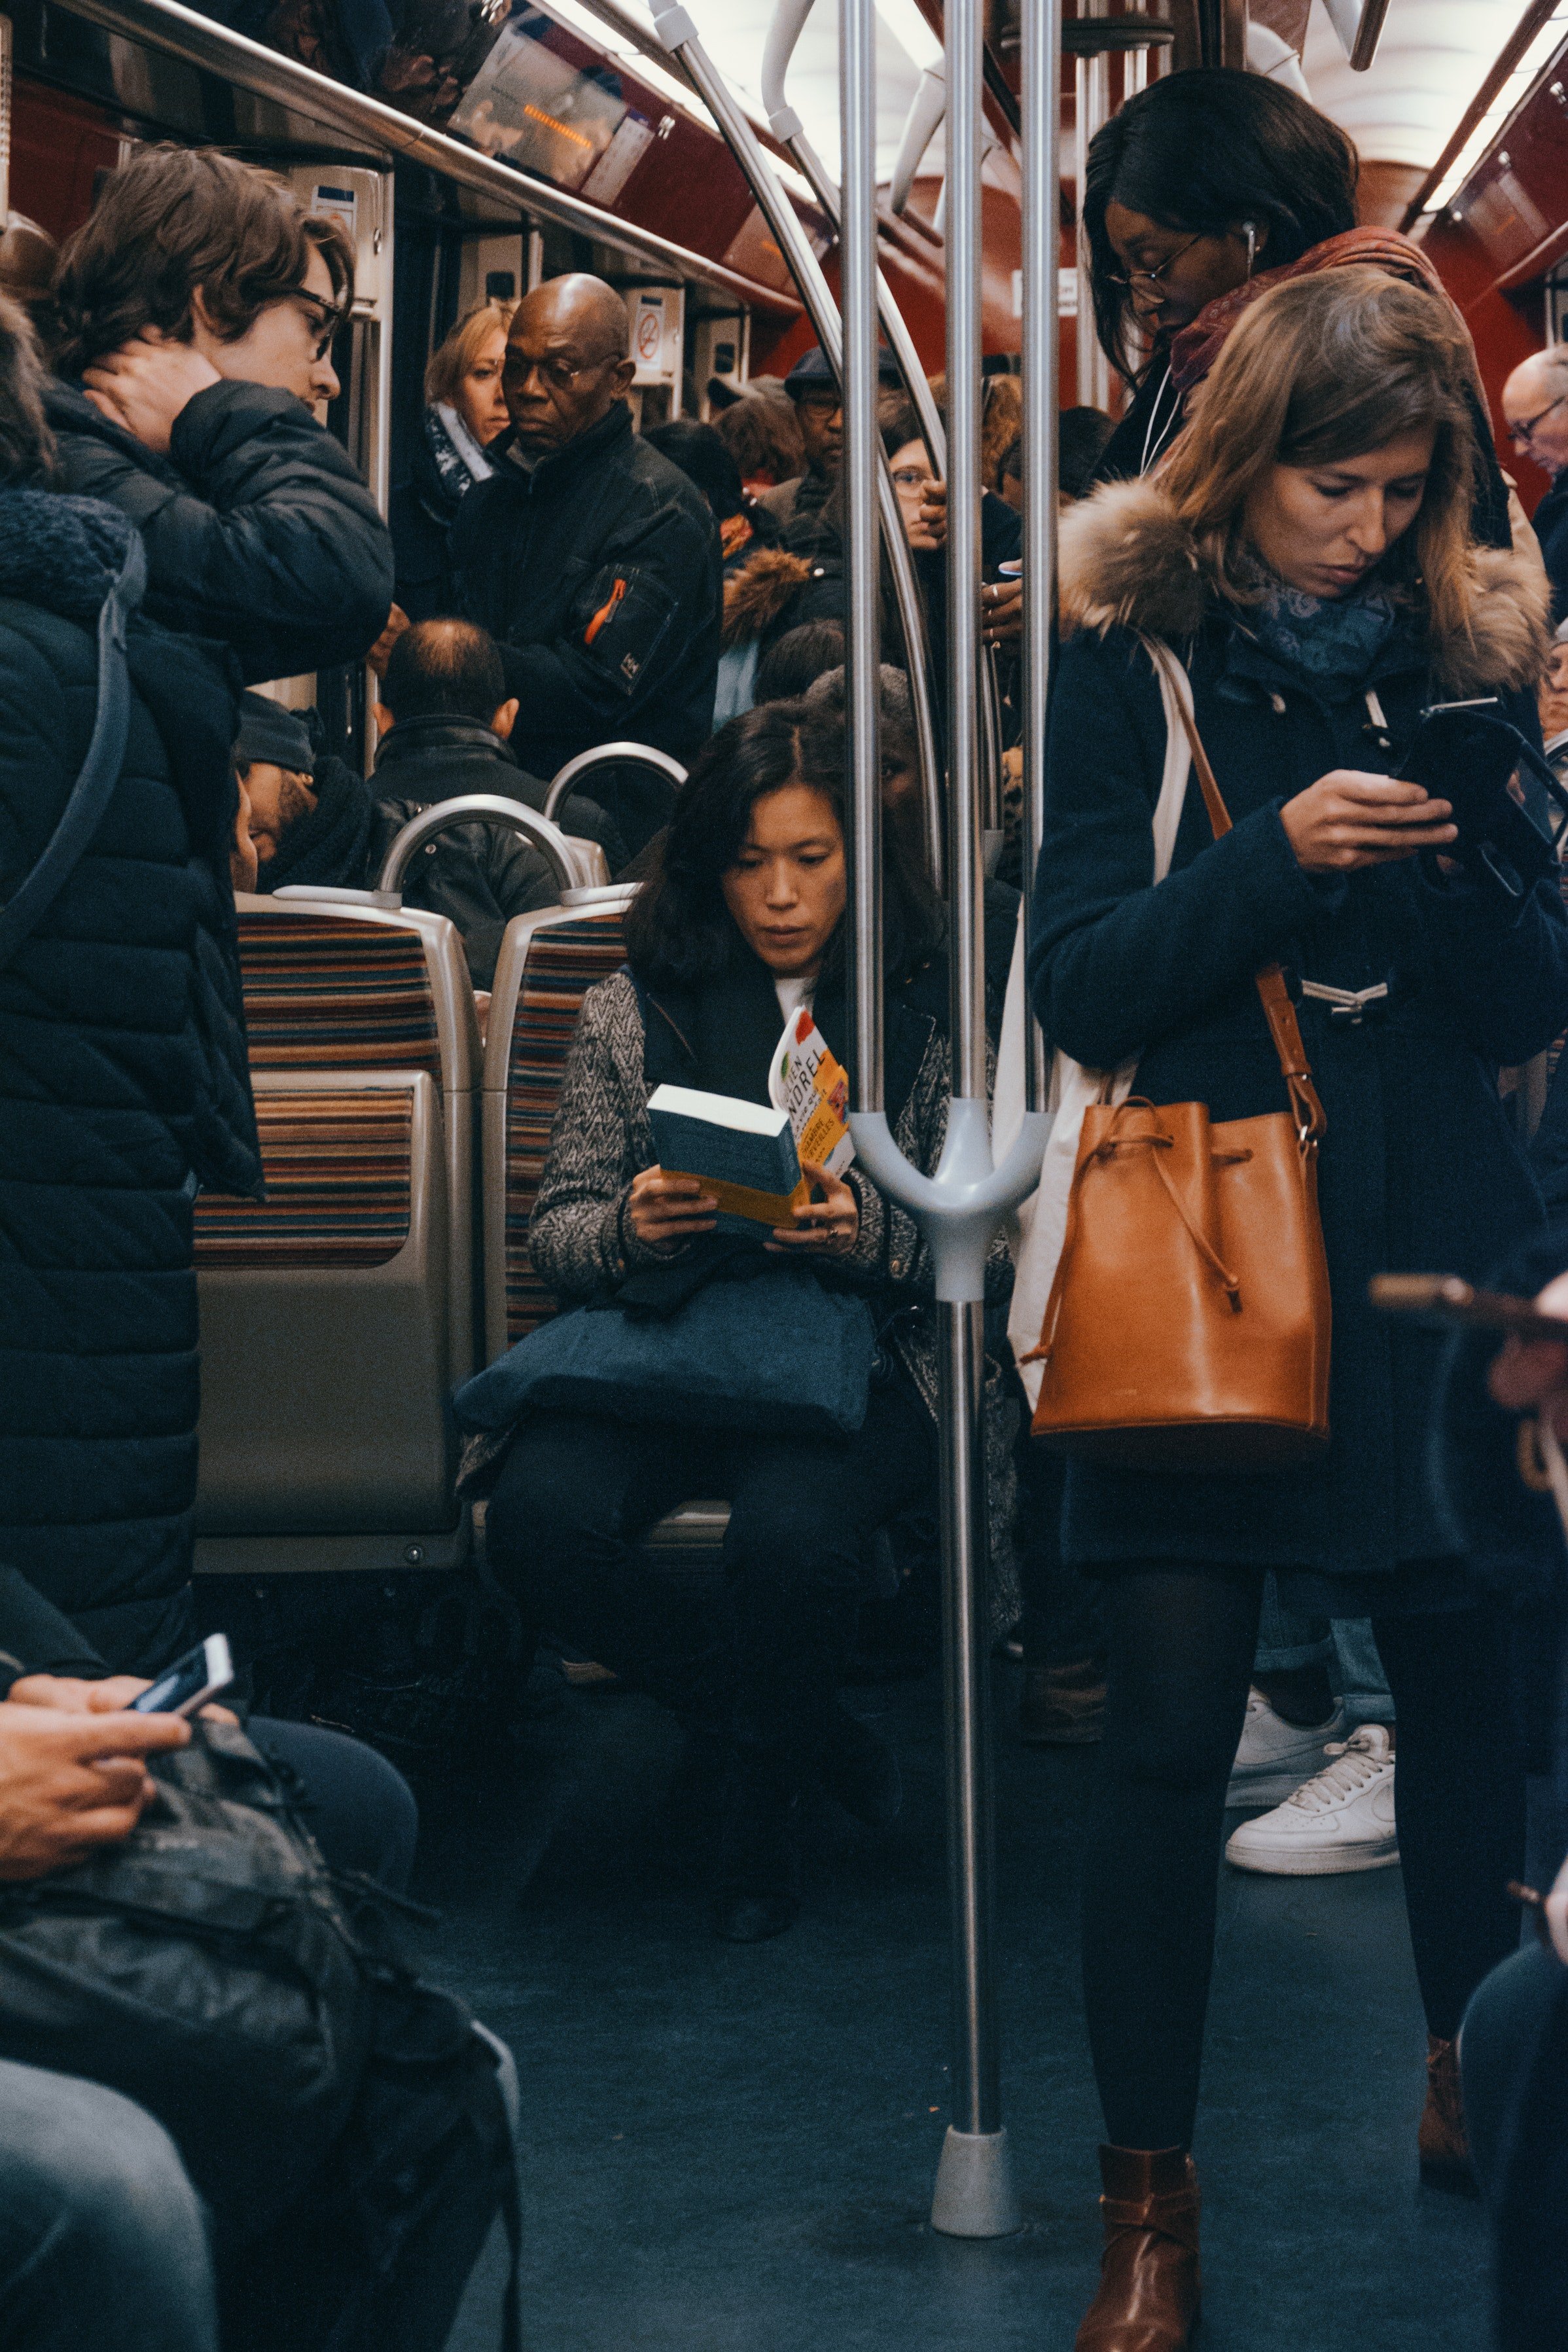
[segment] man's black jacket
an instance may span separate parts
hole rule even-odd
[[[360,660],[383,631],[394,595],[392,541],[370,493],[346,452],[290,393],[226,379],[195,395],[174,421],[167,460],[112,423],[73,384],[51,384],[46,409],[60,451],[61,488],[109,500],[140,529],[146,547],[149,578],[143,610],[168,628],[229,645],[248,684]]]
[[[6,1697],[14,1682],[33,1674],[64,1675],[89,1680],[101,1679],[106,1671],[102,1659],[75,1626],[14,1568],[0,1564],[0,1699]]]
[[[1552,590],[1554,620],[1559,624],[1568,619],[1568,471],[1556,476],[1549,490],[1539,502],[1531,520]]]
[[[404,903],[447,915],[460,930],[474,987],[489,989],[506,925],[514,916],[558,902],[561,885],[542,854],[514,832],[475,820],[436,837],[416,857],[403,883]],[[549,785],[520,770],[501,739],[480,723],[459,718],[434,716],[399,722],[379,747],[373,788],[375,799],[365,871],[372,884],[397,833],[425,807],[469,793],[485,793],[518,801],[542,813]],[[611,819],[595,803],[573,794],[563,805],[559,820],[567,834],[601,843],[613,874],[625,863],[625,854]]]
[[[677,467],[634,434],[629,409],[618,401],[601,422],[529,471],[519,462],[510,433],[492,446],[496,472],[464,499],[452,534],[453,564],[461,609],[498,640],[509,690],[522,705],[512,740],[521,766],[549,780],[574,754],[620,738],[647,742],[688,764],[710,736],[720,646],[721,562],[718,531],[706,499]]]

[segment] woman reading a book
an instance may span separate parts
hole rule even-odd
[[[803,1155],[812,1194],[787,1223],[737,1243],[718,1233],[717,1194],[658,1165],[647,1102],[661,1085],[764,1106],[782,1028],[805,1006],[837,1061],[846,1061],[844,721],[813,704],[767,704],[732,721],[712,740],[679,799],[659,868],[627,914],[627,969],[588,992],[572,1047],[530,1234],[533,1263],[564,1303],[605,1295],[662,1265],[698,1280],[715,1250],[756,1250],[864,1291],[881,1336],[864,1424],[855,1436],[749,1433],[547,1411],[518,1426],[489,1506],[489,1555],[535,1624],[567,1639],[722,1746],[727,1788],[715,1893],[716,1931],[733,1941],[756,1941],[789,1927],[798,1909],[797,1821],[803,1794],[821,1789],[868,1824],[890,1822],[901,1797],[895,1757],[837,1697],[873,1570],[875,1531],[934,1494],[936,1365],[931,1266],[915,1225],[856,1167],[837,1177]],[[884,866],[887,1108],[900,1144],[918,1167],[933,1171],[943,1139],[949,1087],[942,913],[899,827],[889,824]],[[680,1503],[711,1496],[730,1500],[721,1599],[656,1582],[637,1549],[648,1528]],[[998,1297],[1011,1285],[1011,1263],[999,1242],[992,1265]],[[1006,1433],[1000,1411],[992,1453],[1005,1484]],[[735,1281],[735,1312],[744,1315],[750,1283]]]

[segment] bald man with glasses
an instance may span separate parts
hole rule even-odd
[[[1568,347],[1555,346],[1530,356],[1512,372],[1503,388],[1502,404],[1508,434],[1515,450],[1552,476],[1552,487],[1540,502],[1531,520],[1552,586],[1555,617],[1560,623],[1568,618]]]
[[[507,692],[521,707],[511,743],[521,766],[547,779],[574,754],[620,738],[649,743],[688,764],[711,732],[721,613],[721,546],[709,503],[681,472],[635,433],[626,398],[636,370],[627,350],[628,320],[623,299],[600,278],[578,273],[544,282],[520,303],[510,327],[501,378],[510,426],[487,451],[494,471],[464,499],[452,535],[453,562],[464,614],[489,631],[501,652]]]

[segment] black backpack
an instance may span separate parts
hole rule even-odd
[[[514,2138],[502,2082],[505,2052],[478,2031],[461,2002],[421,1982],[399,1956],[388,1897],[366,1881],[330,1871],[300,1818],[289,1780],[234,1727],[199,1721],[189,1748],[149,1764],[158,1790],[129,1839],[74,1869],[0,1889],[0,2057],[100,2082],[136,2100],[164,2124],[214,2217],[226,2344],[286,2352],[440,2352],[474,2262],[498,2213],[505,2218],[514,2254],[507,2326],[515,2335],[518,2208]]]

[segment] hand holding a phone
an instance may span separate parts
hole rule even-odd
[[[0,1704],[0,1881],[24,1882],[84,1861],[97,1849],[129,1836],[153,1790],[143,1759],[184,1746],[190,1738],[189,1725],[172,1716],[86,1713],[7,1701]]]
[[[1422,785],[1372,772],[1341,769],[1331,772],[1283,805],[1281,821],[1299,865],[1309,874],[1337,875],[1407,859],[1423,850],[1439,851],[1451,847],[1458,836],[1448,802],[1430,797]]]
[[[1497,1356],[1489,1371],[1489,1385],[1496,1402],[1510,1411],[1545,1410],[1559,1441],[1568,1441],[1568,1339],[1510,1336]],[[1554,1278],[1538,1296],[1534,1304],[1542,1313],[1568,1320],[1568,1273]],[[1568,1942],[1568,1885],[1562,1882],[1564,1910],[1564,1939]]]
[[[118,1713],[128,1709],[152,1685],[147,1678],[121,1675],[94,1681],[37,1673],[16,1680],[7,1696],[9,1703],[77,1715]],[[232,1724],[239,1719],[227,1708],[209,1703],[198,1709],[205,1718]]]

